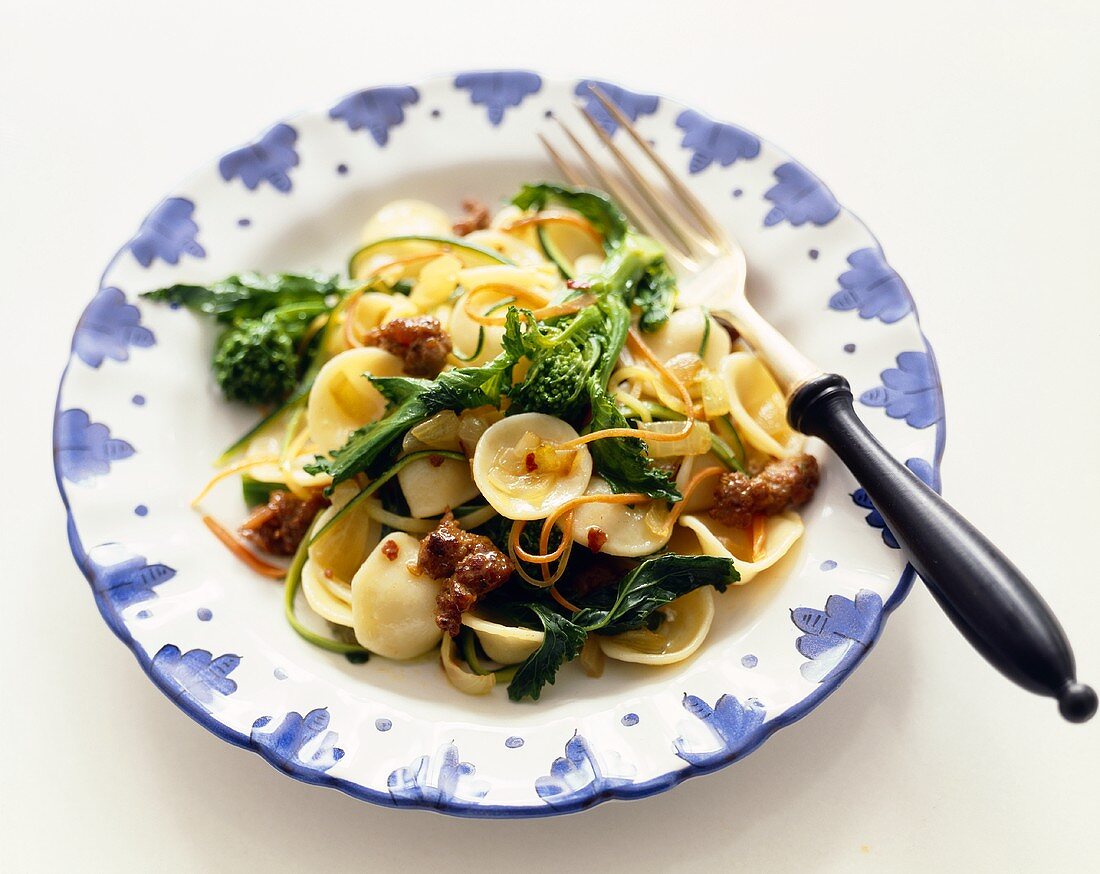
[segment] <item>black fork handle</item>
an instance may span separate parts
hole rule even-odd
[[[1075,661],[1069,641],[1053,612],[1021,572],[978,530],[886,451],[857,417],[849,384],[841,375],[826,374],[808,381],[793,392],[788,417],[793,428],[823,440],[851,471],[867,493],[936,600],[967,639],[995,667],[1024,689],[1057,699],[1062,717],[1073,722],[1086,722],[1098,710],[1095,690],[1076,681]]]

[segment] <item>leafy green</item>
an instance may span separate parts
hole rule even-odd
[[[330,310],[330,299],[341,290],[336,276],[317,274],[272,274],[244,273],[225,278],[207,286],[180,284],[144,293],[141,297],[185,307],[228,326],[217,341],[212,362],[215,379],[228,399],[254,404],[273,404],[282,402],[294,391],[314,349],[301,349],[299,342],[314,318]]]
[[[227,277],[208,286],[179,284],[144,293],[140,297],[186,307],[197,313],[214,316],[221,323],[230,324],[243,319],[257,318],[273,309],[295,303],[324,302],[328,296],[341,291],[336,275],[312,274],[264,274],[249,272]]]
[[[674,600],[708,584],[721,591],[740,578],[732,560],[707,556],[668,554],[644,561],[623,577],[615,588],[607,587],[596,590],[588,596],[580,611],[567,618],[539,603],[525,606],[539,618],[545,632],[544,643],[520,665],[508,689],[509,698],[516,701],[529,697],[537,701],[545,684],[553,684],[557,672],[563,664],[578,655],[588,633],[612,635],[648,626],[657,610]]]
[[[245,472],[241,477],[242,496],[246,505],[250,508],[265,504],[269,501],[272,492],[283,487],[281,483],[264,482],[256,479]]]
[[[666,554],[642,562],[621,580],[613,596],[609,587],[595,590],[587,600],[588,605],[572,617],[572,621],[590,631],[611,635],[643,627],[655,610],[702,586],[711,585],[721,592],[729,585],[741,579],[732,559],[701,555]]]
[[[532,604],[527,607],[541,622],[545,636],[539,648],[518,667],[508,687],[508,694],[511,700],[518,701],[526,697],[538,700],[545,685],[554,683],[556,675],[561,666],[578,655],[586,639],[586,630],[564,617],[539,604]]]
[[[514,363],[508,356],[501,356],[485,366],[452,370],[441,373],[434,381],[401,377],[367,377],[394,406],[384,419],[368,424],[354,432],[343,446],[333,452],[330,459],[320,457],[304,469],[311,473],[328,473],[334,478],[330,489],[361,472],[366,471],[411,428],[443,409],[459,410],[486,405],[499,406],[502,388],[510,381],[510,373]]]
[[[669,472],[653,464],[647,453],[644,442],[636,438],[607,438],[588,443],[595,468],[616,493],[640,492],[652,497],[676,502],[682,498]],[[629,424],[606,390],[594,383],[589,384],[592,416],[588,431],[625,427]]]
[[[212,364],[215,378],[227,399],[258,405],[276,403],[286,398],[298,383],[303,361],[298,349],[300,341],[313,318],[328,310],[324,301],[309,301],[290,304],[268,311],[259,317],[240,320],[227,329],[218,340]]]
[[[528,184],[523,186],[518,194],[512,200],[513,204],[523,209],[541,210],[551,203],[555,203],[578,212],[586,218],[604,238],[607,250],[618,244],[629,231],[629,225],[625,216],[615,203],[602,193],[594,190],[567,187],[550,184]]]
[[[643,332],[652,333],[665,324],[674,309],[677,293],[676,279],[663,259],[649,267],[637,284],[632,301],[633,305],[639,309],[639,327]]]

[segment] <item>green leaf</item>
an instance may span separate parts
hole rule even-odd
[[[585,630],[566,618],[541,605],[531,604],[526,607],[537,616],[542,625],[545,635],[543,644],[520,665],[508,687],[509,698],[516,702],[528,697],[534,700],[538,700],[545,685],[554,683],[557,672],[564,663],[576,657],[583,646],[586,638]]]
[[[610,587],[598,589],[590,595],[582,609],[571,618],[573,622],[589,631],[612,635],[642,627],[657,609],[700,587],[712,585],[720,592],[740,579],[732,559],[705,556],[668,554],[644,561],[622,579],[612,595]]]
[[[250,509],[269,502],[272,492],[285,488],[282,483],[265,482],[256,479],[247,473],[241,475],[242,496],[246,504]]]
[[[627,219],[618,206],[603,193],[593,190],[548,184],[528,185],[523,186],[511,202],[522,209],[533,209],[540,210],[552,203],[574,210],[584,216],[605,239],[605,248],[612,248],[630,231]]]
[[[352,433],[345,444],[333,452],[331,459],[320,458],[305,468],[308,473],[328,473],[334,478],[330,489],[361,472],[366,471],[397,441],[410,429],[441,410],[451,409],[456,411],[486,405],[499,406],[502,387],[510,381],[510,373],[514,363],[507,355],[503,355],[483,367],[458,369],[443,372],[434,380],[421,380],[402,377],[368,377],[381,393],[397,405],[385,418],[368,424]]]
[[[596,471],[605,479],[614,493],[641,492],[651,497],[675,502],[682,498],[669,472],[657,466],[647,454],[644,441],[634,438],[605,438],[588,443]],[[592,381],[589,388],[592,413],[588,431],[628,427],[628,422],[605,389]]]
[[[639,326],[643,332],[651,333],[657,330],[666,323],[674,308],[677,295],[677,286],[675,277],[663,259],[648,268],[638,282],[633,295],[632,304],[640,309]]]
[[[262,274],[250,272],[227,277],[208,286],[179,284],[144,293],[140,297],[182,306],[202,314],[214,316],[219,322],[228,323],[244,319],[256,318],[273,309],[291,304],[311,301],[322,302],[330,295],[341,291],[337,276],[321,274]]]

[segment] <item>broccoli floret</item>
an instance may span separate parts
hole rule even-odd
[[[218,343],[213,361],[213,367],[215,378],[227,399],[253,404],[277,403],[292,391],[297,383],[299,362],[294,340],[284,325],[277,320],[266,317],[256,319],[245,319],[225,332]]]
[[[583,416],[588,404],[586,386],[591,370],[591,361],[577,344],[569,342],[561,344],[548,353],[536,359],[526,374],[524,381],[510,388],[508,392],[514,412],[537,412],[549,414],[575,423]]]

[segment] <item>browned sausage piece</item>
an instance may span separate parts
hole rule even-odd
[[[370,330],[363,339],[364,345],[379,347],[403,359],[403,368],[408,375],[435,378],[445,366],[447,356],[452,350],[451,339],[436,318],[427,316],[395,319],[380,327]]]
[[[318,512],[330,503],[319,493],[312,494],[308,500],[304,500],[287,491],[272,491],[267,504],[256,508],[240,527],[238,533],[261,549],[271,554],[288,556],[294,554]]]
[[[722,475],[715,490],[715,506],[709,511],[712,517],[731,527],[744,527],[750,524],[754,515],[775,515],[790,507],[802,506],[812,498],[820,477],[818,463],[812,455],[803,454],[790,458],[771,461],[754,478],[739,472],[730,472]]]
[[[453,231],[456,236],[464,236],[474,231],[488,228],[490,223],[490,212],[487,206],[480,201],[472,198],[467,198],[460,202],[465,215],[454,223]]]
[[[492,544],[489,538],[462,530],[448,510],[435,529],[421,541],[417,563],[418,569],[436,579],[444,579],[444,585],[437,599],[436,622],[441,629],[453,637],[461,630],[461,615],[475,605],[481,597],[504,584],[512,574],[513,568],[511,560]]]

